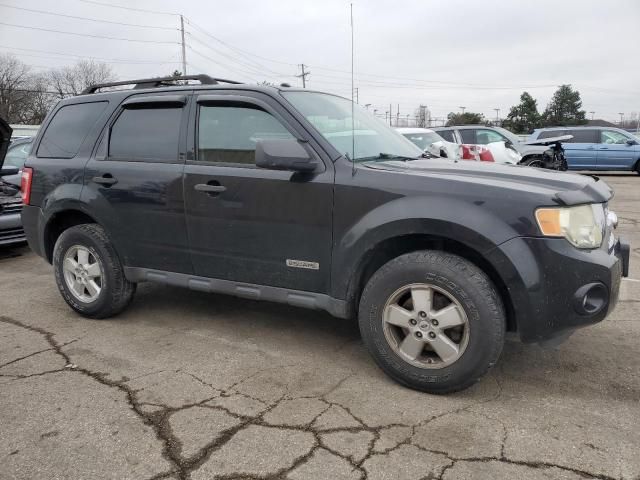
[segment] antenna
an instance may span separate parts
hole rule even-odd
[[[355,121],[354,116],[355,112],[354,95],[354,39],[353,16],[353,5],[354,4],[350,3],[350,15],[351,37],[351,95],[352,105],[351,103],[352,115],[352,133],[352,176],[354,176],[356,172],[355,159]]]

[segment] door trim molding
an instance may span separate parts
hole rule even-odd
[[[349,310],[347,301],[333,298],[328,295],[271,286],[253,284],[220,279],[216,279],[187,274],[137,267],[124,267],[125,278],[133,282],[142,282],[147,281],[186,288],[193,290],[214,293],[220,293],[255,300],[263,300],[286,304],[297,307],[318,310],[323,310],[338,318],[349,318]]]

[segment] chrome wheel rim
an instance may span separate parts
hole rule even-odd
[[[64,256],[62,268],[66,285],[73,296],[78,300],[84,303],[90,303],[96,300],[99,296],[104,284],[104,276],[102,267],[99,258],[85,247],[80,245],[76,245],[69,248]]]
[[[403,360],[414,366],[425,369],[434,369],[443,368],[456,362],[464,353],[468,344],[470,331],[467,315],[460,303],[448,292],[432,284],[421,283],[404,286],[393,293],[387,301],[383,310],[382,320],[385,338],[392,350]]]

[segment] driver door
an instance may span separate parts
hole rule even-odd
[[[305,144],[310,154],[316,156],[322,168],[312,174],[303,175],[294,172],[263,169],[255,166],[255,147],[258,139],[273,138],[305,138],[302,128],[275,99],[259,93],[226,94],[219,91],[209,94],[200,90],[190,119],[188,156],[184,177],[187,226],[195,275],[203,277],[322,293],[328,292],[332,242],[333,163],[320,155],[309,143]]]

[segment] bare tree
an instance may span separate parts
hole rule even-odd
[[[12,55],[4,54],[0,56],[0,117],[6,120],[10,123],[14,123],[18,122],[23,108],[28,100],[28,85],[30,77],[30,70],[28,66]]]
[[[49,83],[60,99],[69,96],[78,95],[85,89],[91,85],[113,81],[116,77],[109,65],[91,60],[81,60],[73,66],[67,66],[49,72]]]
[[[20,123],[35,125],[41,124],[47,114],[58,101],[58,97],[49,90],[48,76],[45,74],[35,74],[30,77],[28,84],[29,93],[22,112],[20,116],[21,118]]]

